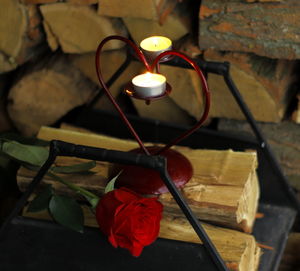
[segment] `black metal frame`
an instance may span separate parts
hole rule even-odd
[[[13,210],[0,229],[0,238],[4,236],[7,228],[13,219],[21,210],[25,205],[29,197],[42,179],[54,161],[57,156],[72,156],[96,160],[127,164],[137,165],[153,169],[158,170],[162,178],[175,200],[186,216],[209,253],[218,270],[227,270],[227,268],[217,252],[213,244],[208,237],[199,222],[170,178],[166,169],[166,162],[164,158],[159,156],[146,156],[146,155],[115,151],[72,144],[55,140],[51,142],[49,157],[45,163],[41,168],[31,183],[26,191],[19,200]],[[258,126],[246,104],[243,100],[229,73],[230,67],[229,63],[211,62],[207,62],[197,59],[196,62],[204,72],[217,74],[223,76],[224,80],[251,127],[255,135],[260,149],[268,160],[275,174],[279,177],[281,185],[285,190],[290,202],[290,206],[300,212],[300,204],[293,190],[289,185],[270,147]],[[133,58],[129,52],[125,61],[115,73],[108,81],[107,85],[110,86],[124,72],[131,62]],[[172,60],[164,64],[177,66],[185,68],[190,68],[188,64],[177,58],[173,58]],[[90,106],[101,96],[101,91],[90,104]]]

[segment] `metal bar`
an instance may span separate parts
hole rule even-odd
[[[132,59],[131,55],[128,53],[127,52],[126,57],[125,61],[122,64],[117,70],[109,79],[106,84],[109,89],[113,83],[118,79],[131,63]],[[102,97],[105,93],[103,88],[101,88],[95,96],[87,105],[87,107],[93,107],[94,104],[98,101],[100,97]]]
[[[259,146],[270,161],[271,165],[275,172],[281,178],[281,183],[289,196],[291,201],[295,206],[299,214],[300,212],[300,203],[296,195],[282,171],[280,165],[267,141],[250,111],[247,105],[244,101],[242,97],[232,79],[230,75],[229,70],[230,65],[231,64],[227,63],[227,71],[224,72],[223,76],[225,82],[236,101],[248,122],[252,129],[258,141]]]
[[[141,166],[159,171],[164,182],[177,203],[194,229],[196,233],[212,258],[219,271],[229,271],[212,242],[196,217],[171,179],[167,171],[167,162],[165,158],[161,156],[150,156],[143,154],[138,154],[92,147],[91,147],[69,143],[57,140],[53,140],[51,145],[54,147],[58,156],[74,156],[80,158],[90,159],[118,163],[136,165]]]
[[[57,150],[53,144],[50,144],[50,149],[48,158],[46,161],[39,170],[38,172],[32,181],[29,185],[26,191],[25,191],[17,202],[14,208],[2,225],[0,229],[0,239],[4,236],[8,226],[14,217],[18,215],[27,202],[27,201],[29,197],[35,189],[49,169],[54,162],[57,156]]]
[[[192,211],[175,185],[171,179],[167,171],[166,161],[163,162],[165,163],[160,166],[160,171],[161,177],[167,187],[180,208],[186,217],[196,233],[201,241],[202,241],[205,248],[208,252],[214,263],[219,271],[228,271],[228,270],[223,260],[216,249],[214,245],[207,234],[197,218]]]

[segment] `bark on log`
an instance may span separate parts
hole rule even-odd
[[[184,154],[190,161],[194,169],[194,174],[191,180],[182,190],[182,192],[196,214],[203,220],[212,221],[233,228],[242,230],[247,232],[251,232],[254,221],[257,208],[259,192],[258,184],[255,171],[257,159],[255,153],[247,153],[227,151],[197,150],[176,146],[176,150]],[[55,139],[67,141],[72,143],[104,148],[127,151],[137,147],[137,143],[133,141],[118,139],[100,135],[43,127],[38,134],[38,138],[48,140]],[[71,175],[71,180],[79,185],[91,190],[97,194],[102,194],[107,180],[111,178],[110,173],[110,166],[105,162],[97,162],[97,166],[93,170],[98,175],[89,177],[77,175]],[[169,193],[158,196],[167,211],[177,216],[183,215]],[[21,190],[28,185],[33,173],[25,169],[21,169],[18,174],[18,183]],[[57,159],[58,164],[70,164],[80,160],[73,158],[62,157]],[[59,192],[61,189],[62,185],[46,177],[45,182],[51,182]],[[70,176],[65,176],[65,178],[70,178]]]
[[[299,125],[295,124],[291,122],[283,122],[279,124],[275,124],[259,123],[260,128],[266,137],[277,157],[278,158],[284,172],[287,176],[290,182],[290,184],[300,191],[300,166],[299,168],[300,160],[300,132]],[[245,132],[250,132],[251,130],[248,123],[239,121],[227,120],[219,120],[218,130],[229,131],[234,131],[236,134],[238,131]]]
[[[120,19],[116,18],[110,18],[98,15],[94,9],[88,6],[79,6],[66,3],[59,3],[55,4],[43,5],[40,7],[44,20],[44,25],[47,35],[48,42],[51,49],[55,50],[60,46],[65,53],[82,53],[95,52],[100,41],[109,35],[116,35],[127,36],[126,30]],[[116,40],[117,41],[111,41],[105,46],[104,50],[123,48],[124,43]]]
[[[39,55],[45,48],[43,43],[44,39],[44,36],[41,29],[41,19],[36,6],[32,5],[27,6],[22,4],[17,0],[2,0],[1,3],[0,16],[1,20],[0,29],[0,73],[11,71],[28,60]]]
[[[199,42],[200,48],[204,49],[213,48],[218,50],[229,51],[251,52],[255,54],[272,58],[287,59],[296,59],[300,57],[300,37],[298,33],[300,22],[298,16],[300,9],[300,2],[297,0],[287,0],[281,3],[247,3],[244,1],[231,0],[227,1],[219,0],[214,1],[206,0],[202,0],[200,11],[199,34]]]
[[[37,66],[29,68],[12,87],[9,92],[8,101],[8,113],[14,124],[24,135],[32,135],[36,134],[41,126],[53,124],[70,110],[87,102],[95,90],[95,85],[89,81],[86,77],[68,62],[66,57],[61,55],[55,55],[49,60],[39,62]]]
[[[261,253],[260,254],[260,249],[257,245],[253,236],[247,234],[232,230],[218,227],[203,223],[202,224],[205,230],[228,267],[232,271],[253,271],[257,270]],[[160,224],[160,230],[159,237],[162,238],[200,244],[202,243],[186,219],[171,216],[167,214],[164,214]],[[86,226],[99,228],[94,215],[87,206],[81,205],[84,213],[84,223]],[[51,220],[49,214],[45,211],[37,213],[28,212],[26,208],[25,208],[22,214],[23,216],[41,219]]]

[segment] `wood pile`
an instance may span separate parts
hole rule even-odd
[[[257,210],[259,193],[258,182],[256,175],[257,158],[255,152],[234,152],[230,150],[225,151],[203,150],[193,150],[189,148],[176,146],[175,149],[185,155],[191,161],[194,171],[193,177],[181,191],[197,216],[208,223],[220,226],[213,226],[209,224],[203,225],[231,270],[256,270],[259,262],[260,250],[253,236],[246,233],[251,233]],[[72,143],[126,151],[137,147],[137,142],[118,139],[102,135],[96,135],[84,130],[64,125],[64,129],[42,127],[37,135],[39,139],[48,140],[53,139],[64,140]],[[164,204],[164,217],[161,223],[160,237],[195,243],[200,243],[194,232],[170,194],[159,194],[159,200]],[[106,162],[97,162],[97,166],[93,170],[95,175],[82,175],[78,174],[62,175],[64,179],[69,180],[81,187],[87,189],[100,196],[102,195],[107,181],[109,179],[112,165]],[[36,173],[22,167],[18,172],[17,181],[21,190],[25,189]],[[51,183],[55,190],[64,194],[71,194],[78,197],[74,192],[47,177],[40,186]],[[79,163],[82,159],[66,157],[58,157],[56,165],[67,165]],[[97,227],[94,215],[85,207],[85,223],[89,226]],[[49,218],[45,213],[30,213],[25,210],[22,215],[40,218]]]
[[[280,122],[288,111],[288,107],[296,101],[296,94],[290,88],[298,78],[294,71],[297,65],[297,21],[295,15],[300,7],[298,1],[290,0],[277,3],[273,1],[202,1],[200,7],[191,0],[179,1],[175,0],[145,1],[131,0],[126,2],[119,0],[67,0],[63,1],[53,0],[2,0],[3,23],[0,29],[0,73],[12,71],[19,67],[12,89],[19,88],[23,80],[27,84],[28,72],[24,72],[23,64],[27,62],[25,71],[36,70],[44,56],[59,53],[69,58],[65,63],[65,69],[78,70],[83,81],[91,80],[84,88],[87,93],[95,93],[79,104],[86,104],[96,95],[99,85],[94,66],[94,57],[97,46],[102,39],[109,35],[130,36],[138,45],[142,39],[152,35],[166,36],[173,40],[176,48],[194,57],[200,56],[209,61],[227,61],[231,63],[231,74],[245,100],[257,120],[264,122]],[[161,70],[174,88],[169,98],[151,103],[151,107],[138,100],[132,98],[132,103],[140,116],[189,125],[200,117],[203,104],[200,82],[194,71],[164,65]],[[69,105],[61,107],[61,113],[49,119],[42,104],[36,103],[35,108],[39,107],[33,120],[31,113],[16,114],[24,109],[16,91],[11,91],[9,98],[14,110],[8,109],[11,118],[19,130],[26,135],[35,135],[39,126],[52,124],[74,107],[79,106],[75,93],[69,93],[67,100],[76,100]],[[240,119],[244,118],[220,76],[209,73],[208,80],[212,95],[212,106],[210,116],[214,118],[225,118]],[[126,53],[123,41],[111,41],[104,48],[102,65],[106,81],[122,63]],[[114,97],[125,98],[121,93],[124,86],[133,76],[143,72],[143,67],[135,61],[111,87],[111,91]],[[113,110],[106,97],[101,97],[93,106],[98,109]],[[47,94],[53,90],[44,84],[42,88],[46,100]],[[21,125],[28,120],[32,118],[32,127]],[[32,94],[28,101],[33,104],[38,97]],[[297,109],[293,115],[294,121],[298,119]],[[199,37],[199,45],[195,42],[197,33]],[[195,24],[198,16],[199,27]],[[251,19],[255,14],[255,22]]]
[[[175,48],[195,58],[200,58],[208,61],[229,62],[231,75],[256,120],[260,122],[263,131],[277,154],[285,173],[296,190],[300,192],[299,151],[300,96],[299,87],[299,60],[300,56],[299,21],[300,4],[299,0],[205,0],[199,1],[185,0],[2,0],[0,12],[1,21],[0,30],[0,132],[15,129],[22,134],[28,136],[37,135],[43,125],[55,125],[68,113],[75,108],[91,104],[95,109],[115,111],[105,95],[94,101],[101,90],[95,70],[95,53],[97,46],[102,39],[110,35],[120,35],[131,38],[138,45],[144,38],[154,35],[168,36],[172,40]],[[133,61],[126,70],[110,87],[111,94],[119,101],[140,116],[183,125],[193,125],[202,113],[203,103],[200,80],[193,70],[161,65],[161,71],[173,87],[170,96],[147,105],[144,101],[129,98],[123,94],[123,87],[136,75],[144,72],[144,67],[138,62]],[[246,131],[244,117],[220,75],[208,74],[208,83],[211,91],[212,101],[210,118],[217,119],[220,130]],[[127,52],[125,44],[119,41],[110,41],[103,49],[101,66],[105,80],[109,79],[125,60]],[[228,209],[228,220],[219,223],[232,228],[251,229],[252,224],[241,222],[237,217],[237,206]],[[207,220],[218,217],[217,210],[201,208],[201,211],[208,211]],[[173,201],[165,196],[165,203],[172,210]],[[228,119],[243,121],[232,124]],[[240,265],[239,260],[234,259],[234,264]],[[239,198],[244,194],[239,186],[240,191]],[[214,186],[211,182],[206,186]]]

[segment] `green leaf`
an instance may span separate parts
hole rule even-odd
[[[121,170],[114,178],[109,181],[105,188],[105,189],[104,193],[107,193],[113,190],[114,190],[115,181],[116,181],[119,176],[122,172]]]
[[[49,146],[49,141],[42,140],[35,137],[26,137],[21,135],[17,133],[11,132],[2,132],[4,133],[0,133],[0,140],[10,141],[14,141],[18,142],[22,144],[32,145],[45,146]]]
[[[21,144],[15,141],[10,141],[6,142],[3,142],[1,151],[3,152],[12,158],[16,159],[16,160],[30,164],[36,166],[42,166],[47,159],[49,154],[49,152],[46,148],[37,146],[27,145]]]
[[[50,170],[53,172],[58,173],[77,173],[84,172],[88,171],[96,166],[96,162],[94,161],[88,161],[90,162],[81,163],[69,166],[62,166],[54,167]]]
[[[28,209],[29,212],[37,212],[42,211],[48,208],[50,199],[53,194],[53,190],[51,185],[50,184],[46,186],[46,187],[41,193],[36,196],[34,200],[30,202]]]
[[[74,230],[76,231],[83,232],[83,228],[84,218],[82,210],[80,206],[74,199],[63,196],[55,195],[53,195],[50,201],[49,208],[49,210],[52,216],[55,220],[55,221],[64,226]]]

